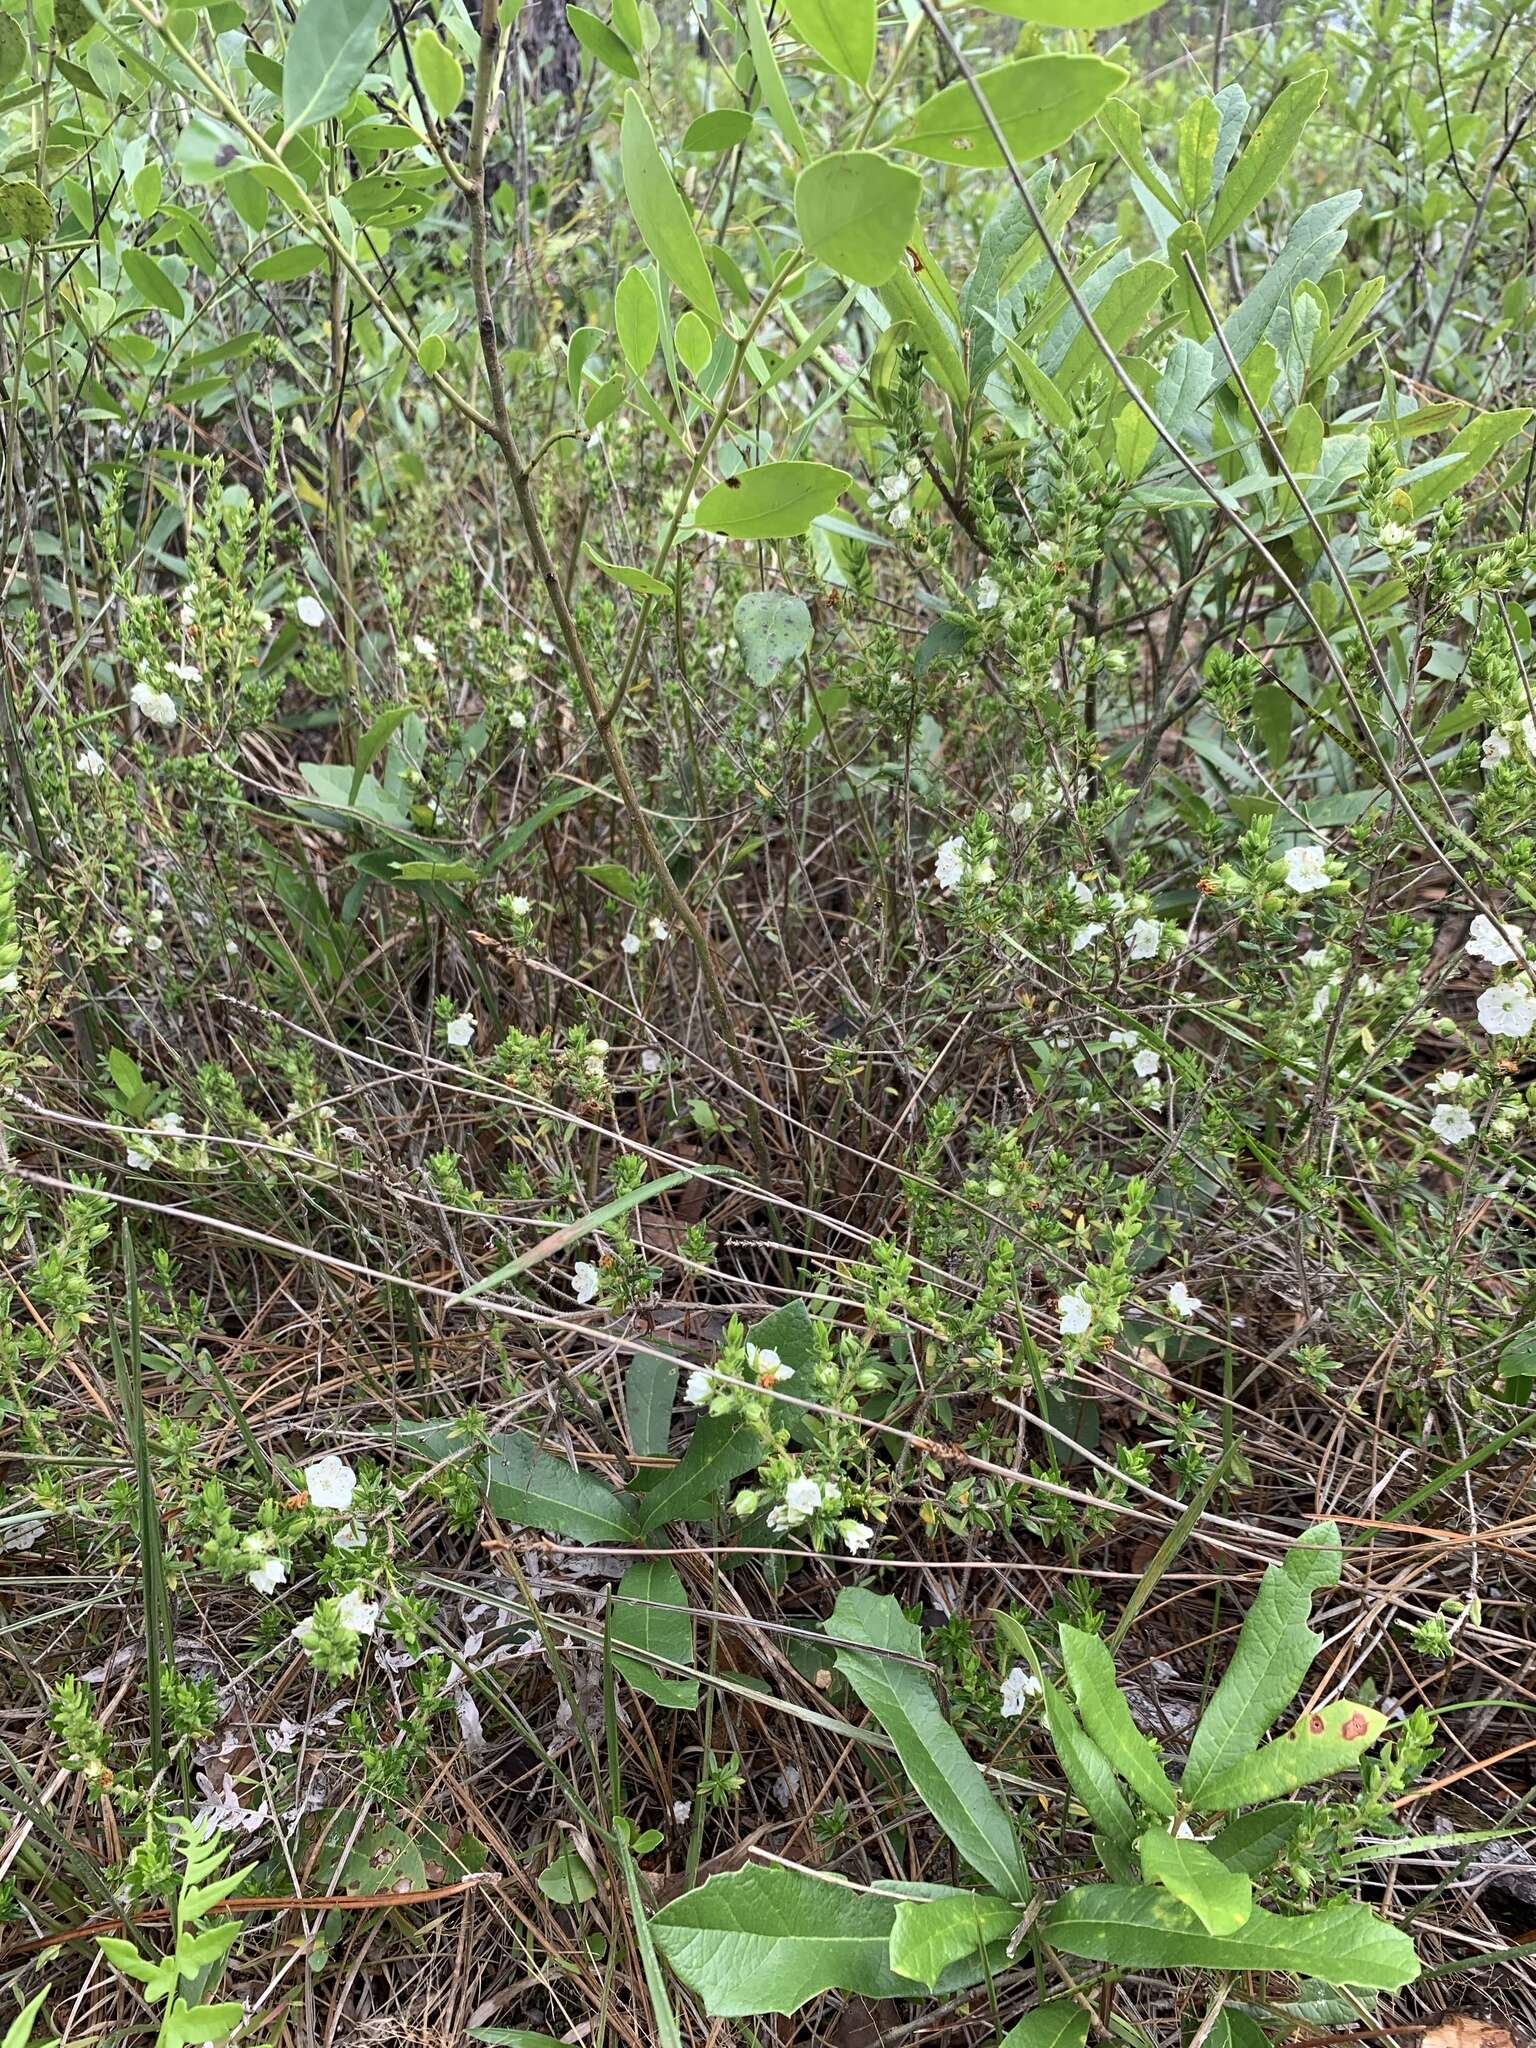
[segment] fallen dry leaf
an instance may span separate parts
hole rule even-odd
[[[1421,2039],[1420,2048],[1516,2048],[1512,2034],[1504,2028],[1466,2014],[1454,2014],[1445,2016],[1425,2032]]]

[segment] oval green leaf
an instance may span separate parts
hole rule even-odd
[[[796,35],[838,72],[862,86],[867,84],[872,72],[876,48],[876,0],[785,0],[785,8]]]
[[[387,0],[305,0],[295,20],[283,61],[283,118],[288,135],[314,125],[340,111],[347,104],[374,58]]]
[[[884,285],[902,262],[908,244],[915,235],[922,182],[920,175],[873,152],[858,150],[825,156],[808,167],[797,180],[794,197],[796,223],[807,252],[853,282],[872,287]]]
[[[672,283],[713,325],[721,325],[721,314],[713,280],[691,218],[656,143],[654,133],[636,92],[627,90],[621,126],[621,165],[626,196],[642,240]]]
[[[659,337],[660,319],[654,284],[654,275],[648,267],[632,267],[625,272],[615,292],[614,311],[616,332],[625,361],[632,373],[639,377],[647,369],[654,355]]]
[[[585,8],[572,4],[566,7],[567,21],[578,43],[606,67],[627,80],[638,81],[639,73],[633,54],[616,32],[598,17]]]
[[[687,152],[701,154],[718,154],[741,143],[750,134],[753,124],[752,116],[743,110],[719,109],[700,115],[691,123],[684,136],[682,146]]]
[[[1057,148],[1094,114],[1128,76],[1124,68],[1093,55],[1050,54],[1010,62],[979,77],[974,92],[968,80],[958,80],[927,102],[895,139],[895,146],[930,159],[968,167],[1004,168],[1006,161],[975,93],[981,92],[1015,160],[1023,160]]]
[[[420,84],[435,115],[440,119],[447,119],[456,109],[463,95],[464,77],[460,62],[437,31],[429,26],[418,34],[413,45],[413,61]]]
[[[832,510],[852,479],[848,472],[814,461],[771,462],[731,477],[707,491],[694,512],[695,527],[739,539],[771,539],[791,537],[805,533],[816,518]]]

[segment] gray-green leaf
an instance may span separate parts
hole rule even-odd
[[[780,671],[796,660],[810,647],[813,629],[810,611],[803,600],[787,592],[754,591],[742,595],[733,611],[733,624],[749,676],[761,687],[766,687]]]
[[[303,0],[289,38],[283,61],[283,112],[286,132],[292,135],[340,111],[350,99],[374,58],[387,0]]]

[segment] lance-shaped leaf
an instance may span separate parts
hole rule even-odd
[[[340,111],[350,99],[375,56],[387,0],[305,0],[295,19],[283,59],[283,112],[286,131],[292,135]]]
[[[1258,206],[1279,181],[1307,123],[1320,104],[1327,82],[1327,73],[1319,69],[1291,82],[1278,94],[1222,184],[1208,223],[1207,242],[1213,248]]]
[[[643,1538],[670,1521],[704,1519],[710,1514],[714,1497],[721,1489],[760,1463],[769,1450],[765,1439],[753,1425],[735,1416],[702,1416],[682,1460],[643,1494],[637,1535]]]
[[[672,283],[713,325],[721,324],[721,314],[713,279],[688,210],[657,145],[652,127],[637,94],[632,89],[626,92],[621,126],[620,155],[625,193],[642,240]]]
[[[1138,1844],[1142,1873],[1149,1883],[1161,1885],[1172,1897],[1191,1910],[1210,1934],[1233,1934],[1248,1920],[1253,1908],[1252,1884],[1245,1874],[1227,1868],[1202,1842],[1154,1829],[1142,1836]]]
[[[1312,1809],[1304,1802],[1282,1800],[1241,1815],[1226,1824],[1210,1841],[1211,1853],[1230,1869],[1256,1876],[1270,1869],[1290,1843]]]
[[[915,234],[922,183],[920,175],[872,151],[854,150],[825,156],[809,166],[796,181],[794,200],[797,227],[808,253],[845,277],[872,288],[884,284],[903,261],[908,244]]]
[[[1003,168],[1007,162],[976,94],[981,94],[1014,160],[1033,158],[1062,145],[1104,102],[1128,76],[1123,67],[1092,55],[1052,54],[1021,59],[993,69],[971,83],[962,77],[922,106],[894,139],[894,146],[936,161],[976,168]]]
[[[1050,1738],[1070,1788],[1096,1828],[1111,1842],[1128,1848],[1136,1833],[1135,1819],[1105,1755],[1079,1725],[1068,1704],[1048,1681],[1042,1681],[1041,1692]]]
[[[1206,1708],[1193,1739],[1181,1786],[1186,1801],[1205,1806],[1207,1787],[1254,1750],[1267,1730],[1296,1696],[1322,1643],[1308,1623],[1313,1588],[1338,1582],[1341,1555],[1337,1527],[1328,1522],[1316,1527],[1291,1548],[1282,1566],[1268,1566],[1257,1597],[1244,1622],[1231,1663]]]
[[[1286,1734],[1204,1783],[1199,1804],[1213,1812],[1259,1804],[1354,1767],[1386,1725],[1386,1717],[1374,1709],[1344,1699],[1301,1717]]]
[[[1192,1910],[1171,1899],[1163,1889],[1146,1886],[1090,1885],[1071,1891],[1046,1914],[1040,1929],[1051,1945],[1072,1955],[1125,1968],[1194,1968],[1237,1971],[1279,1971],[1361,1989],[1398,1990],[1418,1976],[1419,1963],[1409,1936],[1381,1921],[1361,1902],[1340,1900],[1304,1916],[1280,1916],[1255,1906],[1242,1928],[1230,1936],[1210,1935]]]
[[[1058,1633],[1065,1672],[1085,1728],[1114,1770],[1145,1803],[1161,1814],[1172,1815],[1175,1805],[1174,1793],[1154,1744],[1136,1727],[1127,1704],[1117,1685],[1112,1654],[1099,1638],[1063,1623]]]
[[[969,1864],[1005,1898],[1024,1898],[1028,1889],[1010,1819],[994,1797],[981,1772],[941,1712],[921,1663],[921,1636],[893,1598],[853,1588],[840,1593],[828,1625],[828,1636],[863,1647],[837,1649],[837,1669],[893,1742],[911,1785]]]

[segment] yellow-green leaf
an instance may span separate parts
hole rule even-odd
[[[461,63],[435,28],[427,27],[419,32],[413,43],[412,54],[417,76],[433,111],[439,119],[446,119],[455,111],[463,95],[464,77]]]
[[[915,234],[922,183],[920,175],[871,151],[856,150],[826,156],[809,166],[796,182],[794,200],[797,227],[808,253],[852,281],[875,288],[885,283],[903,261],[907,245]]]
[[[852,480],[849,472],[814,461],[786,461],[766,464],[729,478],[707,491],[695,509],[694,522],[699,529],[745,539],[776,539],[806,533],[814,519],[830,511]]]
[[[1029,159],[1061,146],[1127,78],[1125,68],[1090,54],[1049,54],[1022,59],[998,67],[976,79],[975,92],[967,79],[957,80],[921,107],[894,140],[894,146],[934,160],[969,167],[1004,168],[1006,160],[976,94],[981,93],[1014,159]]]
[[[797,36],[842,75],[861,85],[867,84],[873,68],[876,48],[876,0],[784,0],[785,10]]]
[[[1224,1866],[1199,1840],[1178,1837],[1154,1828],[1139,1838],[1138,1847],[1143,1875],[1151,1883],[1161,1885],[1170,1895],[1192,1911],[1210,1934],[1234,1934],[1249,1918],[1253,1908],[1252,1885],[1247,1875]]]
[[[621,167],[626,195],[641,238],[673,285],[714,325],[721,325],[721,313],[714,283],[691,217],[657,145],[652,127],[636,92],[627,90],[621,126]]]

